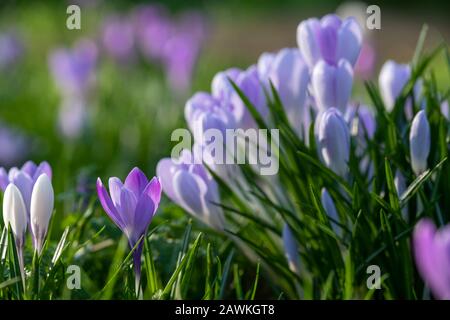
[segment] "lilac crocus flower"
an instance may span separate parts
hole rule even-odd
[[[211,85],[211,92],[212,96],[218,100],[225,108],[231,108],[234,115],[235,110],[232,106],[231,100],[233,95],[235,91],[233,87],[230,82],[230,80],[236,83],[238,76],[241,74],[242,70],[235,68],[231,68],[224,71],[218,72],[213,78]],[[238,119],[238,114],[235,114],[235,118]]]
[[[51,180],[52,176],[52,170],[50,166],[46,161],[42,162],[38,165],[31,161],[28,161],[19,169],[15,167],[11,168],[8,173],[2,166],[0,169],[0,187],[4,192],[10,183],[12,183],[19,189],[25,204],[27,211],[28,222],[30,219],[30,209],[31,199],[33,188],[37,180],[41,174],[46,174]]]
[[[420,110],[415,116],[412,123],[409,137],[410,147],[411,166],[415,174],[419,175],[424,172],[427,168],[427,160],[430,150],[430,145],[431,141],[429,124],[424,110]]]
[[[400,95],[404,87],[410,79],[411,75],[411,67],[407,64],[400,64],[395,62],[389,59],[382,67],[380,71],[379,77],[379,81],[380,93],[386,108],[389,112],[393,110],[396,100]],[[417,101],[421,91],[421,83],[419,80],[414,87],[414,95]],[[405,111],[407,112],[411,107],[412,101],[408,99]]]
[[[124,17],[112,16],[105,21],[103,26],[102,39],[103,46],[108,54],[117,61],[122,62],[128,62],[132,59],[134,52],[134,27],[131,21]]]
[[[348,171],[348,163],[350,152],[350,136],[347,124],[339,110],[334,108],[330,108],[318,115],[315,125],[315,136],[320,158],[327,166],[337,174],[343,177],[345,177]]]
[[[362,34],[361,29],[356,20],[352,17],[341,20],[337,15],[329,14],[319,20],[316,18],[311,18],[301,22],[298,27],[297,32],[297,43],[307,64],[311,68],[320,60],[325,60],[328,64],[335,65],[342,59],[348,60],[351,65],[355,64],[360,53],[362,42]]]
[[[450,299],[450,224],[437,231],[434,224],[430,219],[426,218],[421,220],[416,226],[413,233],[413,248],[416,265],[421,277],[430,288],[435,298],[442,299]]]
[[[334,203],[326,188],[323,188],[321,192],[321,202],[324,209],[326,213],[330,219],[330,223],[332,227],[334,232],[339,236],[343,235],[342,234],[342,230],[341,227],[335,222],[339,222],[339,216],[338,214]]]
[[[291,271],[298,274],[300,271],[300,257],[298,251],[298,246],[292,231],[286,222],[283,227],[282,233],[282,237],[286,258],[288,262],[289,268]]]
[[[237,77],[235,83],[259,112],[263,118],[267,118],[269,112],[268,111],[267,103],[262,85],[258,73],[256,66],[252,65],[246,70],[240,73]],[[231,97],[231,102],[233,106],[236,118],[237,126],[245,130],[251,128],[256,128],[257,126],[250,113],[237,92],[234,91]]]
[[[348,61],[342,59],[335,65],[331,65],[323,60],[320,60],[313,69],[311,77],[312,90],[318,107],[320,111],[333,107],[337,108],[344,113],[351,94],[353,79],[353,71]]]
[[[208,93],[203,92],[199,92],[187,101],[185,108],[185,117],[189,127],[194,136],[195,141],[203,145],[204,135],[205,131],[209,129],[216,129],[220,131],[225,138],[226,133],[226,129],[231,129],[235,127],[235,120],[230,107],[222,106],[219,100],[216,99]]]
[[[10,127],[6,125],[2,122],[0,122],[0,144],[1,148],[0,157],[0,164],[7,166],[16,163],[26,155],[29,150],[29,142],[26,136],[24,136],[19,130]]]
[[[171,20],[169,19],[168,14],[165,8],[159,5],[147,5],[145,6],[141,6],[136,9],[135,18],[136,23],[135,27],[138,45],[145,56],[151,60],[160,60],[163,56],[164,45],[172,34],[174,26]]]
[[[143,246],[143,242],[142,238],[147,232],[149,226],[158,208],[162,191],[160,181],[158,177],[154,177],[149,181],[143,172],[135,166],[128,175],[123,183],[119,178],[115,177],[109,178],[109,194],[99,177],[97,180],[97,193],[102,206],[105,211],[111,219],[122,231],[128,239],[129,245],[132,249],[137,245],[133,253],[134,266],[136,278],[136,291],[138,294],[141,271],[141,258]]]
[[[376,121],[374,115],[372,111],[368,106],[364,105],[358,105],[352,104],[347,107],[344,117],[349,125],[351,135],[356,137],[357,143],[357,148],[356,152],[359,157],[366,151],[367,143],[368,143],[367,139],[370,140],[374,137],[376,129]]]
[[[70,50],[61,48],[54,51],[51,55],[49,59],[50,68],[55,82],[65,96],[85,96],[95,80],[95,75],[94,71],[97,59],[97,48],[95,44],[89,40],[82,40],[76,44],[74,48]]]
[[[270,79],[270,75],[272,68],[272,66],[277,55],[276,53],[268,52],[263,52],[258,59],[257,66],[257,70],[262,83],[265,87],[269,89],[269,85],[268,80]]]
[[[179,205],[189,213],[203,222],[220,231],[224,230],[224,219],[222,209],[217,205],[220,201],[218,186],[207,170],[204,165],[195,163],[193,156],[189,150],[183,150],[178,159],[165,158],[160,160],[157,166],[157,173],[161,180],[162,188],[165,193],[171,200]]]
[[[309,110],[306,105],[307,92],[309,80],[309,71],[301,56],[300,51],[296,48],[285,48],[276,54],[267,76],[272,82],[279,95],[288,118],[292,126],[301,137],[306,137],[311,120]],[[263,75],[259,74],[264,83]]]
[[[14,32],[0,33],[0,69],[3,69],[12,65],[16,63],[20,58],[23,54],[24,48],[22,43],[18,35]]]

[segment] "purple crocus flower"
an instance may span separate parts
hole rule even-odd
[[[330,195],[326,189],[327,188],[322,188],[321,195],[321,202],[324,209],[326,213],[330,219],[330,223],[334,232],[339,236],[342,236],[342,228],[335,222],[339,222],[339,216],[336,209],[334,202]]]
[[[218,72],[213,78],[211,85],[211,92],[212,96],[218,100],[221,104],[227,108],[231,108],[234,115],[235,109],[232,105],[231,101],[232,95],[233,97],[235,91],[233,87],[230,82],[230,80],[236,83],[238,76],[241,74],[242,70],[235,68],[231,68],[224,71]],[[235,117],[237,120],[238,115],[235,113]]]
[[[18,36],[15,32],[8,32],[0,34],[0,70],[10,66],[18,61],[22,55],[24,50],[23,44]]]
[[[429,124],[426,115],[425,110],[421,110],[415,116],[412,123],[409,137],[410,147],[411,166],[415,174],[419,175],[424,172],[427,168],[427,160],[430,150],[430,145],[431,141]]]
[[[268,79],[269,81],[271,70],[272,70],[272,66],[277,55],[276,53],[268,52],[263,52],[258,59],[257,66],[257,70],[262,83],[266,88],[270,89]]]
[[[282,233],[282,237],[286,258],[288,262],[289,268],[291,271],[298,274],[300,271],[300,257],[298,251],[298,246],[292,231],[286,222],[283,227]]]
[[[379,81],[380,93],[386,108],[389,112],[393,110],[396,100],[400,95],[404,87],[410,79],[411,75],[411,67],[406,64],[400,64],[395,62],[391,60],[387,60],[380,70]],[[421,90],[421,83],[419,80],[414,87],[414,95],[417,101],[418,97],[419,98]],[[404,110],[411,113],[412,112],[407,110],[411,108],[412,101],[408,100]]]
[[[335,65],[342,59],[348,60],[351,65],[355,64],[360,53],[362,42],[362,34],[361,29],[356,20],[352,17],[341,20],[337,15],[329,14],[319,20],[316,18],[311,18],[301,22],[298,27],[297,32],[297,43],[307,64],[311,68],[320,60],[325,60],[328,64]]]
[[[450,299],[450,224],[438,230],[430,219],[426,218],[419,221],[414,230],[413,237],[413,248],[416,265],[421,277],[430,288],[434,296],[439,299]]]
[[[318,148],[319,156],[326,165],[328,167],[340,176],[345,177],[348,171],[348,163],[350,152],[350,136],[348,126],[341,113],[335,108],[330,108],[318,115],[315,125],[315,131],[316,143]]]
[[[56,84],[65,96],[85,96],[92,85],[95,77],[94,70],[96,65],[97,55],[97,48],[95,44],[89,40],[83,40],[78,42],[73,49],[56,49],[51,55],[49,60],[50,68]]]
[[[149,181],[143,172],[135,166],[127,176],[124,183],[117,177],[113,177],[109,178],[109,194],[99,177],[97,180],[97,193],[102,206],[105,211],[111,219],[122,231],[127,237],[131,248],[133,248],[138,244],[133,254],[135,274],[136,276],[136,291],[138,294],[141,271],[141,257],[143,245],[142,237],[146,234],[149,226],[158,208],[162,191],[160,181],[158,177],[154,177]]]
[[[220,201],[218,186],[207,170],[204,165],[195,163],[192,153],[187,150],[183,150],[178,159],[165,158],[160,160],[157,166],[157,173],[161,180],[162,187],[165,193],[171,200],[179,205],[189,213],[203,222],[220,231],[224,229],[224,219],[222,209],[217,205]]]
[[[311,77],[312,90],[314,94],[315,100],[319,110],[323,111],[329,108],[333,107],[337,108],[344,113],[351,94],[353,79],[353,71],[351,66],[348,61],[341,59],[336,65],[332,65],[323,60],[320,60],[313,69]]]
[[[279,95],[284,108],[285,108],[287,116],[292,126],[301,137],[306,137],[311,122],[309,109],[306,105],[307,92],[309,80],[309,71],[301,56],[300,51],[296,48],[285,48],[276,54],[267,76],[272,82]],[[259,74],[264,83],[263,75]]]
[[[105,22],[103,28],[102,36],[102,40],[103,46],[108,54],[116,60],[120,62],[127,62],[131,60],[133,56],[134,52],[134,27],[132,23],[124,17],[114,16],[110,16]]]
[[[2,122],[0,122],[0,145],[1,149],[0,156],[0,164],[8,166],[13,164],[22,159],[25,154],[29,151],[29,143],[27,137],[23,135],[20,131],[14,128],[9,127]]]
[[[236,79],[236,84],[244,94],[260,113],[263,118],[267,118],[269,112],[264,92],[258,73],[256,66],[252,65],[246,70],[239,74]],[[231,98],[231,102],[233,106],[235,117],[236,115],[237,126],[245,130],[251,128],[256,128],[257,126],[253,118],[237,92],[233,91]]]
[[[163,56],[164,45],[172,34],[174,26],[171,20],[169,19],[168,14],[165,8],[159,5],[147,5],[145,6],[141,6],[136,9],[135,18],[136,23],[135,27],[137,35],[137,41],[141,50],[146,57],[151,60],[160,60]]]
[[[28,222],[30,219],[30,211],[31,197],[34,185],[41,174],[46,174],[51,180],[52,176],[52,170],[49,164],[45,161],[37,165],[32,161],[28,161],[19,169],[16,167],[11,168],[8,172],[2,166],[0,169],[0,187],[2,190],[4,192],[9,184],[12,183],[18,188],[21,194],[25,204],[27,210]]]
[[[185,108],[185,117],[189,127],[194,136],[195,141],[203,145],[204,135],[205,131],[209,129],[216,129],[221,131],[224,138],[226,134],[226,129],[231,129],[235,127],[235,120],[230,107],[222,106],[219,101],[209,94],[204,92],[199,92],[187,101]]]

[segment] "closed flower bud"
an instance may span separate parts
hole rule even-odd
[[[338,110],[334,108],[331,108],[318,115],[316,123],[316,142],[321,160],[332,170],[337,174],[343,177],[345,177],[348,171],[348,164],[350,149],[350,138],[349,131],[347,124]]]
[[[413,120],[409,136],[410,148],[411,165],[413,170],[416,175],[419,175],[424,172],[427,168],[427,160],[430,150],[430,129],[428,121],[424,110],[420,110],[416,115]]]
[[[19,189],[15,185],[11,183],[6,189],[4,194],[3,205],[3,217],[5,226],[9,225],[14,236],[18,247],[23,247],[24,241],[27,225],[27,212],[25,203]]]
[[[290,270],[295,273],[299,273],[300,267],[300,260],[299,256],[297,243],[288,224],[285,224],[283,228],[282,235],[283,242],[285,253],[288,263]]]
[[[338,108],[342,112],[344,112],[350,97],[352,89],[353,77],[353,71],[349,62],[345,60],[340,60],[336,66],[329,64],[323,60],[320,60],[313,69],[311,78],[312,88],[317,105],[321,111],[334,107]]]
[[[330,222],[334,232],[339,236],[343,233],[342,232],[341,228],[335,223],[339,221],[339,217],[334,203],[331,197],[328,192],[325,188],[323,188],[321,194],[321,202],[324,209],[330,219]]]
[[[34,185],[31,197],[30,213],[31,227],[33,235],[35,247],[38,253],[41,253],[42,248],[47,231],[50,219],[53,212],[54,204],[54,191],[49,177],[45,174],[41,174]]]

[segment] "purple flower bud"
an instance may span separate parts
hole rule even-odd
[[[264,92],[258,73],[256,66],[253,65],[239,74],[236,80],[236,84],[244,94],[260,113],[263,118],[267,118],[268,114],[268,109]],[[254,128],[257,126],[253,118],[237,92],[233,92],[231,99],[231,101],[236,118],[237,126],[243,129]]]
[[[317,126],[315,130],[316,136],[316,142],[320,158],[327,166],[337,174],[343,177],[345,177],[348,171],[348,164],[350,149],[350,137],[348,127],[339,110],[331,108],[319,114],[315,125]]]
[[[411,75],[411,67],[406,64],[399,64],[389,59],[383,66],[380,72],[379,77],[379,81],[380,93],[384,102],[385,106],[388,111],[392,111],[394,107],[396,100],[400,95],[404,87],[410,79]],[[416,99],[418,99],[420,95],[421,89],[421,83],[419,80],[414,87],[414,94]],[[407,101],[406,112],[411,108],[412,101]]]
[[[320,110],[324,110],[333,107],[337,108],[342,112],[344,112],[351,94],[353,79],[353,72],[350,64],[345,60],[340,60],[336,66],[328,64],[321,59],[315,66],[312,72],[311,80],[312,82],[312,88],[317,105]]]
[[[120,62],[126,62],[130,60],[133,56],[134,52],[134,28],[132,23],[125,18],[116,16],[110,16],[104,23],[103,27],[102,40],[103,46],[108,54],[115,59]]]
[[[102,206],[105,211],[111,219],[122,231],[127,237],[131,248],[134,248],[139,241],[140,241],[133,254],[136,277],[139,280],[141,272],[141,258],[143,243],[141,239],[147,232],[149,226],[158,208],[161,195],[161,184],[158,177],[154,177],[149,181],[143,172],[139,169],[135,167],[128,175],[123,184],[119,178],[113,177],[109,178],[109,195],[100,178],[97,181],[97,193]]]
[[[296,130],[300,137],[306,137],[310,124],[310,114],[309,110],[306,106],[306,101],[309,78],[309,71],[301,56],[300,51],[296,48],[285,48],[276,54],[268,75],[279,95],[286,112],[288,118],[292,126]],[[262,78],[263,82],[266,79]]]
[[[402,173],[398,170],[397,170],[395,174],[394,181],[398,197],[401,197],[402,195],[406,190],[406,182],[405,178]],[[407,222],[408,218],[408,207],[406,204],[402,209],[402,215],[403,217]]]
[[[229,80],[230,79],[235,83],[242,70],[236,68],[231,68],[224,71],[217,73],[213,78],[211,85],[211,92],[212,96],[218,100],[223,105],[229,107],[231,103],[231,98],[235,91]]]
[[[4,33],[0,34],[0,69],[4,69],[11,66],[11,65],[16,63],[20,58],[23,54],[24,49],[21,41],[17,35],[13,32]]]
[[[427,160],[430,150],[430,129],[426,114],[424,110],[420,110],[416,115],[413,120],[410,131],[409,139],[410,145],[410,149],[411,165],[413,170],[416,175],[419,175],[424,172],[427,168]]]
[[[7,186],[11,183],[15,184],[20,191],[24,201],[27,211],[27,216],[29,221],[30,217],[30,209],[31,199],[33,188],[37,180],[41,174],[46,174],[51,180],[52,176],[52,170],[50,166],[46,161],[42,162],[38,165],[31,161],[28,161],[22,166],[20,170],[15,167],[11,168],[7,174],[6,170],[2,166],[0,169],[0,188],[4,191],[6,190]]]
[[[439,299],[450,299],[450,226],[448,225],[437,231],[432,221],[427,218],[421,220],[416,226],[413,233],[413,248],[416,265],[421,277],[430,288],[434,296]]]
[[[89,40],[83,40],[78,42],[74,48],[70,50],[66,49],[57,49],[51,54],[49,62],[51,71],[55,82],[64,95],[75,96],[84,96],[91,87],[95,79],[94,71],[97,58],[97,48],[95,44]]]
[[[194,136],[194,140],[199,143],[203,142],[205,131],[209,129],[217,129],[221,131],[224,138],[226,133],[226,129],[235,128],[235,122],[234,117],[231,111],[230,106],[226,107],[221,105],[219,101],[207,93],[203,92],[200,92],[195,94],[192,98],[187,101],[185,109],[185,117],[189,127]]]
[[[330,219],[331,225],[335,233],[340,236],[342,233],[342,229],[337,225],[335,221],[339,221],[339,216],[336,209],[335,205],[331,197],[328,192],[325,188],[323,188],[321,194],[321,202],[324,209]]]
[[[367,139],[371,140],[374,136],[376,129],[376,121],[373,113],[371,109],[364,105],[354,105],[352,104],[347,107],[345,114],[345,119],[349,125],[351,137],[352,136],[356,137],[357,147],[356,152],[358,156],[362,156],[366,151],[368,142]]]
[[[283,228],[282,235],[283,242],[286,258],[288,262],[289,267],[291,271],[298,274],[300,270],[300,259],[298,251],[298,246],[296,241],[289,226],[285,223]]]
[[[194,164],[194,160],[191,152],[184,149],[177,162],[169,158],[165,158],[160,160],[157,166],[157,173],[161,180],[162,187],[166,195],[190,214],[212,227],[218,230],[223,230],[224,226],[224,219],[222,209],[217,205],[220,201],[218,186],[206,169],[202,164]]]
[[[339,60],[344,59],[350,62],[351,66],[355,64],[360,53],[362,42],[362,33],[360,27],[354,18],[347,18],[343,20],[333,14],[324,16],[321,20],[314,18],[302,21],[297,28],[297,43],[307,64],[311,68],[320,60],[324,60],[329,64],[336,65]]]

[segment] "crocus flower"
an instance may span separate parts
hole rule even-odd
[[[434,224],[430,219],[426,218],[421,220],[416,226],[413,233],[413,247],[415,260],[417,268],[422,278],[430,288],[435,298],[442,299],[450,299],[450,224],[437,231]]]
[[[397,170],[395,174],[394,181],[398,197],[401,197],[402,195],[406,190],[406,182],[405,178],[401,172],[400,170]],[[408,208],[407,203],[402,209],[402,215],[405,220],[408,221]]]
[[[56,84],[60,89],[64,95],[75,96],[85,96],[95,80],[95,69],[97,58],[97,48],[95,44],[89,40],[81,40],[71,49],[56,49],[51,55],[49,61],[51,71]]]
[[[161,194],[161,186],[159,178],[155,176],[150,182],[141,170],[135,167],[127,176],[123,184],[118,177],[111,177],[109,180],[109,194],[99,177],[97,180],[97,191],[102,207],[111,219],[122,231],[127,236],[130,248],[137,246],[133,253],[134,265],[136,280],[136,291],[138,294],[141,271],[141,257],[143,245],[142,237],[146,234],[149,226],[156,212],[159,205]]]
[[[267,76],[272,82],[279,95],[284,108],[285,108],[287,116],[292,126],[301,137],[305,137],[309,129],[310,121],[310,111],[306,106],[307,89],[309,81],[309,71],[301,56],[300,51],[296,48],[284,48],[275,57],[269,72]]]
[[[224,138],[226,134],[226,129],[230,129],[235,127],[235,121],[230,104],[228,107],[221,105],[220,101],[209,94],[205,92],[199,92],[187,101],[185,108],[185,117],[189,127],[194,136],[195,141],[203,144],[204,136],[205,131],[209,129],[215,129],[220,130]]]
[[[18,188],[23,198],[26,208],[27,215],[27,219],[29,222],[30,214],[30,207],[33,188],[35,184],[38,179],[42,174],[46,174],[50,180],[52,177],[52,170],[50,166],[46,161],[42,162],[38,165],[31,161],[28,161],[19,169],[15,167],[11,168],[7,174],[6,170],[2,167],[0,170],[0,187],[4,192],[10,183],[12,183]]]
[[[143,6],[140,6],[136,9],[135,18],[136,23],[135,28],[137,35],[138,44],[141,50],[146,57],[152,60],[160,60],[163,56],[164,43],[166,43],[173,31],[174,26],[171,20],[169,19],[168,14],[165,8],[159,5],[147,5]]]
[[[7,187],[4,194],[3,203],[3,218],[5,226],[9,226],[14,236],[17,250],[22,278],[22,281],[24,281],[24,272],[23,249],[24,245],[27,226],[27,212],[24,200],[19,189],[15,185],[11,183]]]
[[[393,110],[396,100],[400,95],[404,87],[410,79],[411,75],[411,67],[406,64],[400,64],[395,62],[389,59],[382,67],[379,76],[379,81],[380,93],[386,108],[389,112]],[[419,80],[414,87],[414,93],[416,100],[420,95],[421,87],[421,83]],[[409,108],[412,102],[412,101],[408,99],[405,112]]]
[[[353,79],[353,71],[349,62],[345,60],[341,60],[335,65],[331,65],[323,60],[320,60],[313,69],[311,77],[312,90],[318,107],[321,111],[333,107],[337,108],[344,113],[351,94]]]
[[[316,141],[320,158],[329,168],[339,175],[345,177],[348,171],[348,164],[350,149],[350,136],[347,124],[339,111],[335,108],[330,108],[318,115],[315,125],[316,125],[315,131]]]
[[[256,66],[252,65],[246,70],[239,74],[236,79],[236,84],[244,94],[260,113],[263,118],[268,117],[268,109],[264,91],[261,85],[261,83]],[[234,91],[231,97],[231,102],[233,106],[237,124],[238,127],[243,129],[256,128],[257,126],[253,118],[237,92]]]
[[[38,254],[41,253],[43,245],[54,206],[54,193],[51,181],[47,174],[44,173],[39,176],[34,185],[31,197],[30,214],[31,227],[34,241],[34,246]]]
[[[356,20],[352,17],[341,20],[337,15],[332,14],[324,16],[320,21],[316,18],[311,18],[301,22],[298,27],[297,32],[297,43],[307,64],[311,68],[320,60],[325,60],[328,64],[335,65],[342,59],[348,60],[351,65],[355,64],[359,55],[362,43],[362,34],[361,29]]]
[[[267,52],[263,52],[258,59],[257,66],[257,70],[262,83],[266,88],[270,89],[269,84],[270,75],[272,68],[272,66],[277,55],[276,53]]]
[[[410,149],[411,165],[413,170],[416,175],[419,175],[424,172],[427,168],[427,160],[430,150],[430,129],[426,114],[424,110],[420,110],[416,115],[413,120],[410,131],[409,139],[410,145]]]
[[[321,192],[321,202],[324,209],[326,213],[330,219],[331,225],[335,233],[340,236],[342,234],[342,230],[336,222],[340,221],[339,220],[339,216],[338,214],[334,203],[326,188],[323,188]]]
[[[19,60],[23,53],[24,48],[22,43],[18,35],[14,32],[0,33],[0,69],[4,69],[14,64]]]
[[[347,107],[344,117],[349,126],[351,135],[356,137],[357,143],[357,147],[356,152],[358,156],[362,156],[366,149],[368,141],[367,140],[373,139],[376,129],[376,121],[374,115],[372,111],[368,106],[364,105],[358,105],[352,104]]]
[[[134,27],[132,23],[127,18],[123,17],[115,16],[111,16],[104,22],[102,36],[102,40],[103,46],[108,54],[117,61],[122,62],[128,62],[133,57],[134,51]]]
[[[0,121],[0,144],[1,148],[0,157],[0,165],[11,165],[18,162],[26,155],[29,150],[29,139],[20,131],[18,129],[7,126],[6,124]]]
[[[298,246],[296,241],[288,224],[286,222],[283,227],[282,236],[283,243],[285,252],[286,258],[288,262],[289,268],[291,271],[298,274],[300,270],[300,259],[298,251]]]
[[[231,107],[234,114],[236,108],[232,108],[231,99],[235,91],[233,87],[230,82],[230,80],[236,83],[238,77],[243,70],[236,68],[231,68],[224,71],[218,72],[213,78],[211,85],[211,92],[212,96],[218,100],[226,109]],[[235,114],[236,120],[239,114]]]
[[[217,184],[213,179],[203,164],[196,164],[190,151],[184,149],[180,155],[179,159],[164,158],[160,160],[157,166],[157,173],[161,180],[163,190],[168,197],[192,215],[212,227],[220,231],[224,229],[224,219],[222,209],[217,205],[220,201],[219,193]]]

